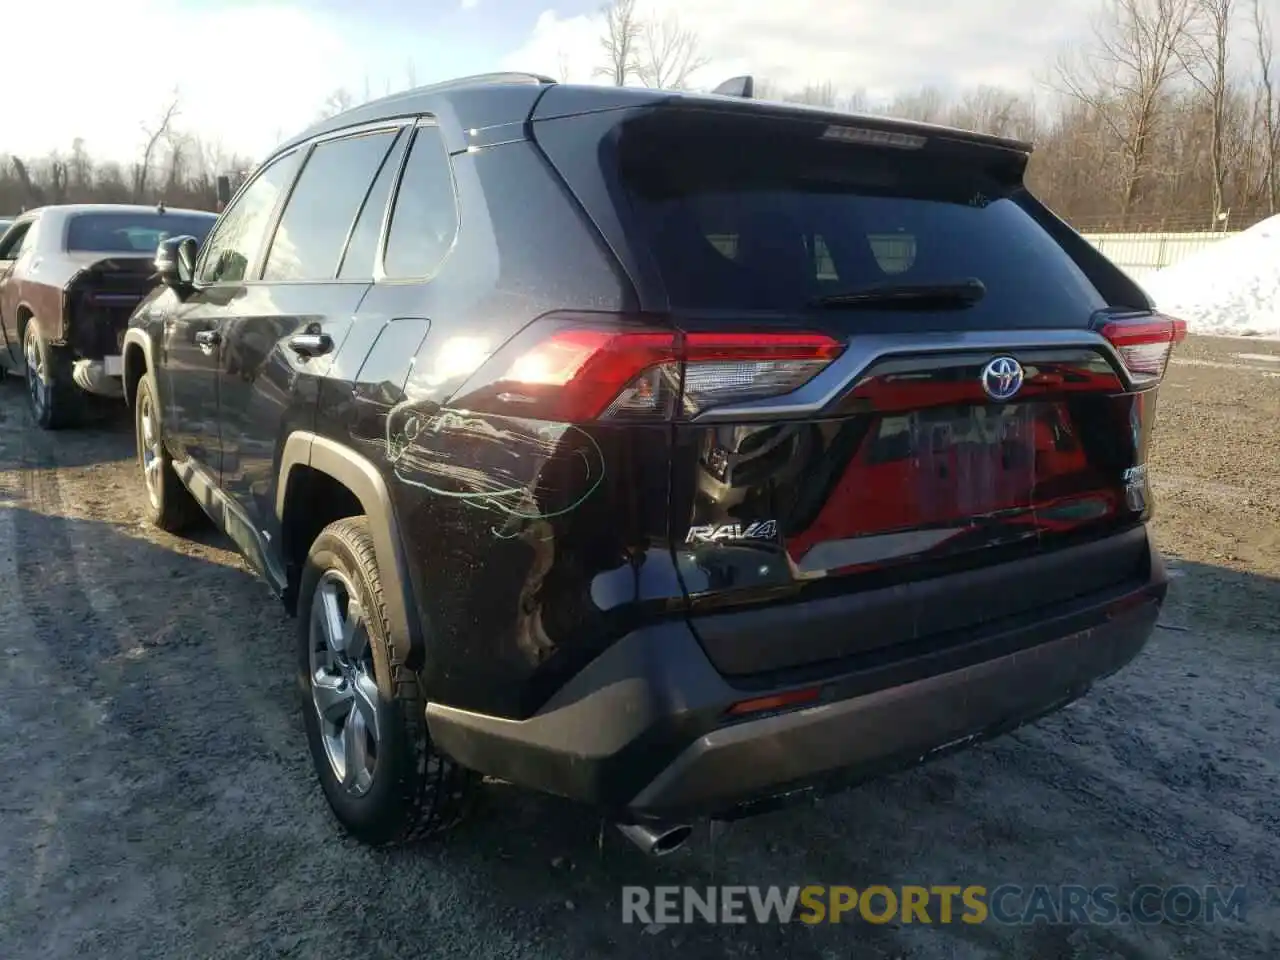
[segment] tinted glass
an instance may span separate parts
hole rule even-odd
[[[74,214],[68,221],[65,249],[72,251],[154,254],[159,243],[171,237],[189,235],[202,242],[217,219],[213,216],[194,216],[175,213],[95,213]]]
[[[5,236],[0,237],[0,259],[11,260],[17,258],[22,250],[27,239],[33,235],[30,221],[10,233],[8,225],[4,229]]]
[[[433,273],[451,246],[457,231],[457,217],[450,166],[440,133],[436,127],[423,127],[416,131],[397,194],[390,224],[384,266],[385,275],[392,278],[427,277]]]
[[[266,280],[320,280],[334,277],[347,238],[362,202],[394,137],[394,131],[383,131],[318,144],[308,158],[288,200],[273,239],[263,275]]]
[[[1011,197],[1021,184],[995,150],[974,149],[954,156],[821,141],[812,124],[780,131],[777,122],[756,127],[740,119],[734,129],[703,130],[692,124],[624,136],[621,168],[624,185],[631,194],[645,238],[657,258],[674,308],[781,311],[811,310],[815,298],[881,284],[938,284],[978,277],[988,292],[976,306],[946,314],[946,323],[956,326],[1079,326],[1106,303],[1069,256]]]
[[[339,277],[345,279],[372,278],[377,246],[383,219],[393,183],[399,168],[399,160],[403,153],[403,141],[398,141],[396,147],[388,153],[360,212],[339,272]]]
[[[290,153],[276,160],[263,170],[224,213],[208,243],[200,275],[201,282],[242,282],[250,265],[255,261],[261,249],[273,213],[281,196],[290,184],[298,159],[297,153]]]

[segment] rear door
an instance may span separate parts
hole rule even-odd
[[[317,142],[306,157],[269,242],[260,277],[252,283],[249,301],[224,321],[219,389],[222,450],[221,485],[260,541],[277,537],[275,510],[276,467],[281,442],[293,430],[313,428],[318,387],[350,329],[356,311],[372,280],[372,256],[363,260],[357,250],[347,268],[341,270],[350,237],[366,201],[373,205],[375,225],[380,223],[387,191],[370,194],[381,169],[396,165],[387,157],[401,132],[395,125],[343,134]]]
[[[1089,562],[1018,564],[1121,532],[1147,515],[1143,460],[1155,394],[1143,392],[1099,329],[1117,307],[1147,307],[1139,292],[1128,305],[1108,301],[1096,280],[1106,268],[1070,255],[1053,233],[1062,231],[1022,187],[1027,154],[1013,145],[909,128],[858,127],[848,118],[669,108],[644,112],[619,124],[612,134],[627,234],[650,253],[666,310],[686,337],[683,398],[676,425],[672,486],[673,547],[696,627],[715,664],[729,674],[756,673],[846,657],[892,642],[961,632],[1112,585],[1135,572],[1146,542],[1125,537]],[[770,610],[774,614],[725,620],[721,612]],[[1157,320],[1164,337],[1166,354],[1173,326]],[[999,578],[976,572],[1003,563]],[[1133,289],[1109,276],[1111,289]]]

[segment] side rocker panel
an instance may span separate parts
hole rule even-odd
[[[276,498],[276,518],[283,523],[290,471],[296,466],[303,465],[328,475],[348,488],[359,501],[368,519],[384,589],[384,599],[396,650],[405,650],[405,665],[415,671],[422,667],[425,651],[421,628],[408,613],[415,608],[409,586],[405,553],[398,536],[393,506],[384,480],[370,461],[336,442],[305,431],[298,431],[288,437],[282,450]]]

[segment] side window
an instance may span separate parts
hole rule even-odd
[[[248,268],[255,261],[263,243],[272,215],[281,196],[291,182],[298,160],[297,153],[293,152],[275,160],[263,170],[225,212],[205,245],[200,275],[201,283],[239,282],[245,279]]]
[[[330,279],[334,277],[348,236],[362,203],[397,132],[388,130],[342,138],[317,144],[306,161],[283,211],[266,260],[263,279],[277,281]]]
[[[0,251],[0,260],[16,260],[34,240],[35,233],[33,221],[14,228],[4,236]]]
[[[340,279],[359,279],[372,278],[383,219],[394,182],[399,170],[405,139],[401,138],[387,155],[359,214],[338,274]]]
[[[439,130],[433,126],[423,126],[416,131],[397,193],[388,231],[387,247],[384,259],[384,273],[389,278],[419,278],[431,275],[439,265],[452,244],[457,232],[457,215],[450,164]]]

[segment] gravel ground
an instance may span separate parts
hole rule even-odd
[[[0,768],[11,774],[0,805],[0,958],[325,956],[570,958],[711,957],[1057,958],[1270,957],[1280,956],[1280,686],[1276,644],[1280,637],[1280,344],[1197,338],[1184,346],[1162,395],[1154,475],[1160,501],[1157,531],[1176,576],[1163,624],[1140,659],[1069,709],[1012,735],[811,807],[744,822],[661,860],[650,860],[568,804],[497,786],[487,789],[479,817],[446,840],[392,853],[370,852],[339,836],[313,779],[291,680],[291,627],[269,594],[217,535],[182,541],[148,529],[140,518],[130,421],[117,416],[92,429],[52,437],[31,428],[16,381],[0,385]],[[637,926],[620,922],[622,884],[808,884],[981,884],[1248,885],[1247,919],[1210,925],[870,925]]]

